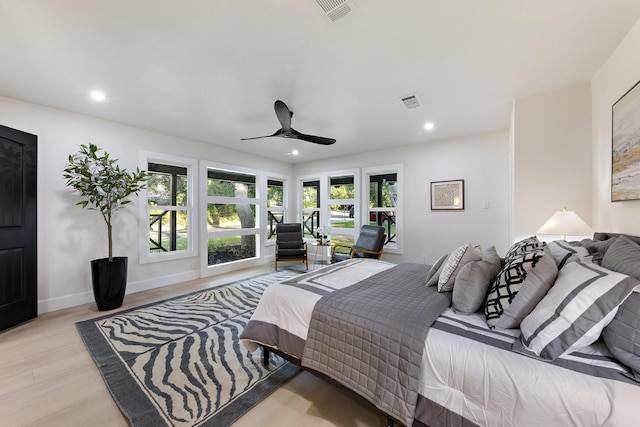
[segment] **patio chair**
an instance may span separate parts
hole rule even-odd
[[[351,246],[336,244],[332,249],[332,263],[338,262],[352,258],[372,258],[381,259],[385,237],[385,231],[384,227],[379,226],[363,225],[357,240],[353,246]],[[344,253],[336,252],[337,247],[349,248],[349,253]]]
[[[279,261],[301,261],[306,264],[306,268],[308,271],[307,245],[303,238],[301,223],[278,223],[276,227],[275,265],[275,270],[277,271]]]

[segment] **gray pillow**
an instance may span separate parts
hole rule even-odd
[[[452,306],[455,311],[466,314],[475,313],[482,305],[485,300],[488,287],[493,281],[501,268],[501,259],[493,246],[483,251],[483,259],[480,261],[473,261],[463,266],[459,271],[456,277],[452,295]]]
[[[585,239],[580,242],[580,246],[586,248],[590,253],[594,253],[598,252],[604,254],[610,247],[614,243],[617,238],[616,237],[612,237],[605,240],[601,240]]]
[[[580,246],[584,247],[589,253],[593,262],[601,264],[605,253],[614,242],[618,238],[614,237],[602,241],[598,240],[586,239],[580,242]]]
[[[432,286],[438,284],[438,279],[445,261],[449,254],[444,254],[435,262],[427,274],[426,281],[427,286]]]
[[[452,252],[444,263],[438,279],[438,292],[443,292],[452,291],[455,283],[455,278],[461,268],[469,262],[482,260],[482,256],[469,243]]]
[[[558,272],[556,261],[549,248],[545,247],[542,249],[543,255],[532,268],[526,273],[526,277],[519,290],[509,305],[504,311],[495,325],[496,328],[503,329],[518,328],[521,322],[536,306],[544,297],[555,282]]]
[[[606,252],[602,260],[602,266],[611,270],[628,275],[640,280],[640,245],[634,242],[624,235],[620,235],[613,243]]]
[[[631,375],[636,381],[640,381],[640,292],[632,292],[621,305],[611,323],[604,328],[602,335],[604,342],[614,357],[633,371]]]

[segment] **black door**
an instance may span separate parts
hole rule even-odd
[[[0,125],[0,331],[33,318],[37,316],[37,235],[36,200],[37,146],[37,136],[6,127]]]

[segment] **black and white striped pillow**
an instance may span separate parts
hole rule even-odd
[[[570,353],[593,343],[598,339],[602,331],[614,317],[618,308],[640,282],[632,277],[606,269],[595,264],[579,260],[567,264],[560,270],[554,285],[536,307],[521,323],[521,342],[528,354],[537,356],[546,360],[554,360],[564,354]]]

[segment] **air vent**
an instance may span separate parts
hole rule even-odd
[[[421,106],[421,102],[418,97],[417,95],[410,95],[406,96],[401,98],[401,99],[405,106],[409,109],[417,108]]]
[[[336,21],[341,19],[350,13],[355,10],[355,6],[352,0],[316,0],[317,4],[321,7],[323,11],[326,15],[331,21]]]

